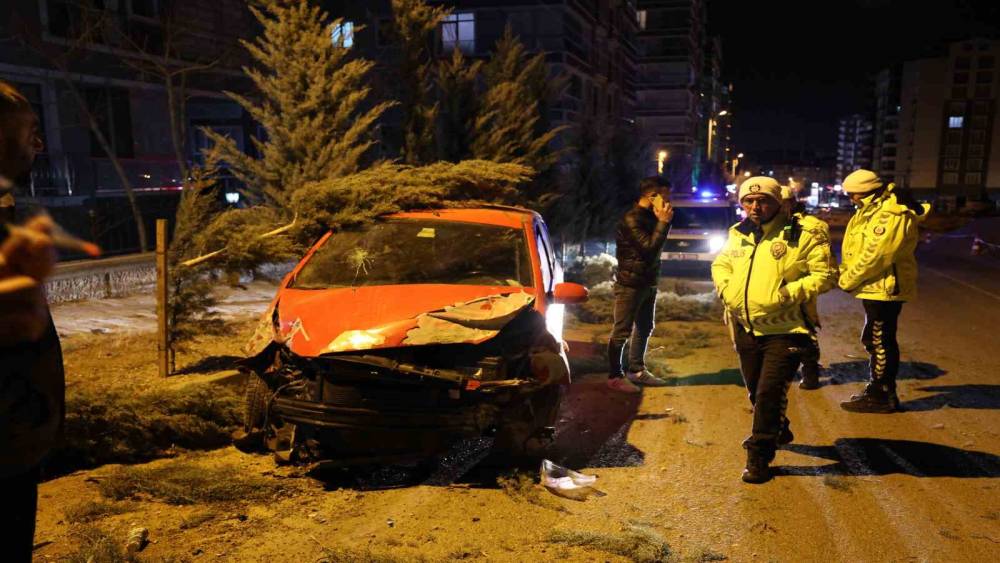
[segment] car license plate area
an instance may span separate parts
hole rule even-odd
[[[686,253],[672,252],[668,252],[664,254],[666,260],[697,260],[698,257],[696,253]]]

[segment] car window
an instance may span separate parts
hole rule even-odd
[[[418,284],[448,284],[529,287],[533,285],[530,259],[523,230],[482,224],[426,220],[391,220],[374,224],[359,230],[336,233],[329,237],[301,269],[289,287],[304,289],[381,285]]]
[[[675,228],[684,229],[727,230],[735,221],[726,207],[674,207],[674,215],[671,226]]]

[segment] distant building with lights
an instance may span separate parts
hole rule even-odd
[[[918,196],[960,206],[970,201],[1000,198],[1000,127],[996,120],[1000,70],[1000,40],[972,39],[950,45],[946,56],[910,61],[880,74],[876,92],[877,100],[884,92],[886,118],[894,110],[898,115],[898,128],[894,136],[887,128],[874,149],[880,173],[913,190]],[[894,106],[893,83],[898,83],[898,101]]]
[[[870,169],[872,162],[872,122],[862,114],[854,114],[840,119],[838,126],[836,166],[836,177],[838,181],[859,168]]]

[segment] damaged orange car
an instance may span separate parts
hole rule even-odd
[[[563,388],[571,379],[562,334],[563,305],[585,301],[588,291],[580,285],[564,282],[544,222],[536,212],[512,207],[484,207],[400,213],[384,217],[363,229],[326,233],[284,279],[274,300],[247,347],[243,369],[248,373],[244,427],[249,437],[300,462],[319,461],[346,466],[423,459],[439,453],[461,438],[494,435],[494,451],[515,458],[532,457],[551,440]]]

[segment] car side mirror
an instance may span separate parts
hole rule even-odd
[[[573,283],[557,283],[553,292],[553,299],[556,304],[577,304],[587,301],[589,293],[585,287],[579,284]]]

